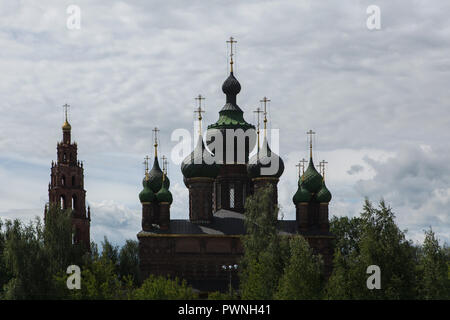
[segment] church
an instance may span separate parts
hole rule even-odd
[[[189,193],[189,220],[170,219],[170,208],[173,198],[170,189],[170,181],[167,175],[166,159],[162,158],[162,170],[159,163],[157,131],[155,127],[154,160],[150,171],[147,156],[145,175],[142,182],[143,188],[139,195],[142,206],[142,230],[138,233],[140,268],[144,278],[150,274],[171,276],[186,279],[190,285],[201,291],[225,290],[230,282],[237,288],[239,263],[244,252],[240,237],[245,234],[244,211],[246,198],[259,188],[269,185],[274,186],[273,202],[278,203],[277,185],[284,170],[283,160],[269,148],[267,136],[267,98],[263,98],[264,112],[258,108],[258,123],[256,127],[245,120],[243,110],[237,105],[237,96],[241,90],[241,86],[235,75],[233,68],[233,47],[234,39],[230,38],[231,51],[230,58],[230,73],[222,85],[222,90],[225,95],[225,104],[219,112],[218,121],[207,126],[206,141],[203,139],[201,127],[202,114],[201,103],[202,97],[198,96],[199,106],[197,110],[199,123],[199,134],[195,148],[184,160],[181,165],[184,182]],[[330,275],[332,266],[332,241],[334,237],[329,231],[329,219],[328,206],[332,196],[325,184],[325,162],[321,162],[319,168],[320,173],[316,170],[312,155],[312,136],[314,132],[310,130],[310,160],[305,171],[305,160],[298,165],[303,169],[299,172],[298,189],[292,191],[296,214],[296,220],[278,220],[279,233],[286,235],[302,234],[315,252],[322,255],[325,263],[325,273]],[[263,137],[260,145],[259,113],[263,113]],[[248,158],[254,149],[255,156]],[[244,137],[240,142],[238,136]]]
[[[244,253],[240,238],[246,233],[244,214],[246,198],[260,188],[270,185],[274,188],[272,203],[278,204],[278,182],[284,171],[284,162],[269,146],[267,135],[267,104],[270,100],[265,97],[261,100],[265,108],[254,111],[258,117],[257,125],[250,124],[244,118],[244,113],[237,103],[237,96],[241,90],[241,86],[234,73],[233,49],[234,39],[230,38],[231,51],[230,58],[230,73],[222,85],[222,90],[225,95],[225,104],[219,112],[218,121],[208,126],[205,141],[202,134],[201,123],[202,118],[201,95],[197,98],[199,103],[198,110],[199,133],[195,148],[184,160],[181,165],[184,183],[189,193],[189,220],[171,219],[170,212],[173,196],[170,191],[170,181],[167,175],[167,161],[165,157],[161,157],[162,169],[158,157],[158,128],[154,129],[154,156],[152,168],[148,165],[149,156],[145,158],[145,172],[139,197],[142,207],[142,230],[138,232],[140,269],[144,278],[151,274],[176,277],[187,280],[190,285],[201,291],[227,290],[229,283],[237,288],[240,259]],[[308,166],[305,170],[306,159],[299,162],[298,188],[292,192],[296,215],[296,220],[278,220],[279,233],[287,236],[299,234],[305,237],[315,252],[322,255],[325,263],[325,274],[331,274],[333,256],[332,243],[334,237],[329,231],[329,216],[328,207],[332,196],[325,184],[325,161],[320,162],[318,172],[314,164],[312,150],[312,136],[314,132],[310,130],[310,157]],[[52,161],[50,181],[48,188],[50,204],[58,204],[61,208],[73,210],[72,222],[75,232],[73,238],[73,243],[81,243],[89,249],[91,212],[85,205],[84,172],[83,163],[77,160],[77,144],[71,141],[71,126],[67,120],[67,103],[65,109],[65,121],[62,127],[62,141],[57,143],[57,162]],[[263,133],[261,138],[259,114],[263,114]],[[46,205],[44,216],[48,210]]]

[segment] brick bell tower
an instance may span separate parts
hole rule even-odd
[[[88,248],[90,247],[90,207],[86,212],[84,182],[83,163],[77,160],[77,144],[71,141],[71,126],[68,121],[67,112],[69,105],[65,104],[65,121],[62,127],[63,135],[63,140],[57,144],[57,163],[52,161],[51,174],[51,180],[49,184],[49,203],[59,205],[63,209],[72,209],[72,223],[74,227],[73,243],[79,244],[81,243]]]

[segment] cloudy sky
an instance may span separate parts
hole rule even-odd
[[[291,200],[296,190],[297,175],[295,164],[308,154],[306,131],[312,129],[317,132],[314,150],[315,160],[328,160],[327,184],[333,195],[329,210],[336,216],[358,216],[365,196],[376,202],[383,197],[393,208],[400,226],[413,241],[422,241],[424,229],[432,226],[442,241],[450,242],[450,154],[448,148],[450,120],[450,2],[446,0],[370,1],[152,1],[67,1],[1,1],[0,7],[0,217],[26,219],[41,216],[46,203],[51,161],[56,159],[56,143],[62,138],[63,104],[69,103],[73,138],[78,142],[80,159],[84,161],[87,199],[92,211],[92,238],[99,243],[105,235],[117,245],[135,237],[140,228],[140,204],[138,200],[143,172],[142,160],[146,153],[153,157],[151,128],[158,126],[161,131],[161,154],[169,155],[177,142],[170,139],[176,128],[193,129],[195,95],[205,95],[204,127],[216,121],[225,100],[220,88],[228,73],[226,39],[233,35],[237,40],[235,73],[243,88],[237,99],[247,121],[255,123],[253,112],[264,95],[271,99],[269,128],[280,129],[280,153],[287,167],[279,185],[280,203],[285,219],[293,219],[295,210]],[[174,201],[171,212],[173,218],[188,218],[188,195],[177,163],[168,164]],[[366,25],[368,5],[378,5],[381,10],[381,30],[369,30]],[[81,11],[80,29],[69,29],[67,7],[77,5]]]

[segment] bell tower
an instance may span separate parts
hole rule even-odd
[[[67,113],[70,105],[64,104],[65,114],[65,121],[62,126],[63,136],[62,141],[57,143],[57,162],[52,161],[51,170],[51,179],[49,185],[49,203],[54,205],[57,204],[63,209],[68,209],[72,210],[72,222],[74,229],[73,243],[83,243],[88,249],[90,246],[90,207],[86,211],[85,198],[86,192],[84,189],[84,182],[83,163],[77,159],[77,144],[71,141],[71,125],[69,124]]]

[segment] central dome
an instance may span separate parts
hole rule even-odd
[[[222,86],[222,91],[227,95],[238,95],[241,90],[241,86],[239,82],[234,76],[232,72],[231,72],[229,76],[225,81]]]

